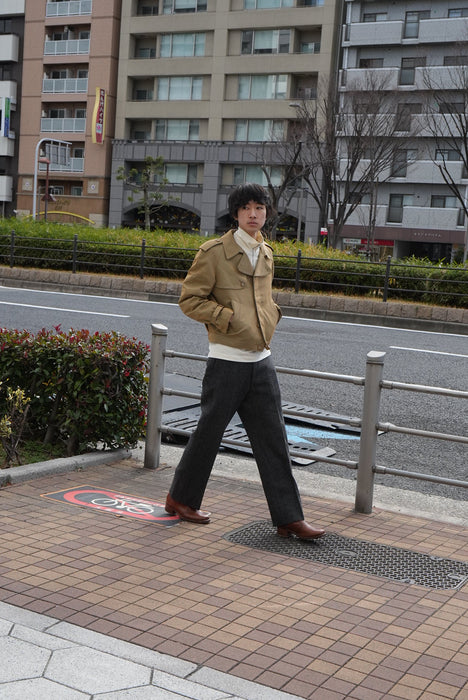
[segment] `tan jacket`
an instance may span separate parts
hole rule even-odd
[[[180,307],[187,316],[206,325],[209,341],[245,350],[259,351],[268,348],[276,326],[281,316],[280,308],[272,300],[272,284],[274,267],[272,249],[262,238],[257,265],[254,272],[248,257],[235,241],[232,230],[220,238],[202,244],[184,281],[179,302]]]

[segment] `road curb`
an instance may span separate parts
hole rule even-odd
[[[132,450],[121,448],[121,449],[97,451],[90,453],[69,457],[61,458],[8,468],[0,471],[0,487],[13,485],[44,476],[82,470],[101,464],[107,464],[126,459],[132,457]]]

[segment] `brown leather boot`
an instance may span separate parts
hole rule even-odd
[[[317,539],[323,536],[325,533],[325,529],[315,529],[304,520],[277,527],[277,533],[279,536],[287,538],[293,535],[302,540],[308,540]]]
[[[177,514],[181,520],[201,524],[206,524],[210,522],[210,517],[211,513],[204,511],[192,509],[188,506],[178,503],[168,494],[166,499],[165,510],[172,515]]]

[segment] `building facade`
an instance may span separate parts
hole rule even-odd
[[[342,55],[339,85],[342,99],[346,101],[346,92],[366,75],[372,75],[388,91],[392,91],[395,101],[394,116],[400,119],[401,138],[404,142],[390,171],[378,187],[374,239],[375,252],[390,253],[395,257],[418,256],[433,260],[452,259],[462,250],[466,234],[466,223],[461,202],[457,199],[438,165],[442,163],[461,193],[468,195],[468,173],[464,161],[464,148],[461,143],[466,124],[468,85],[466,74],[468,67],[468,0],[397,0],[393,3],[346,0],[342,41]],[[353,250],[363,250],[368,244],[362,233],[369,215],[369,202],[364,199],[348,220],[341,234],[341,247]]]
[[[109,221],[114,226],[138,224],[138,203],[129,201],[128,188],[116,176],[120,168],[138,168],[145,157],[163,157],[171,202],[158,224],[211,234],[224,230],[229,223],[227,197],[233,185],[250,180],[266,184],[261,165],[267,168],[273,182],[280,181],[282,164],[273,143],[286,137],[295,116],[294,101],[315,100],[319,80],[327,78],[335,62],[337,16],[334,2],[319,0],[132,0],[123,4],[112,180]],[[282,209],[303,238],[317,241],[320,215],[306,192],[297,192]]]
[[[15,203],[15,194],[17,182],[18,162],[18,146],[20,127],[20,100],[22,85],[22,61],[24,26],[24,10],[25,0],[4,0],[0,5],[0,214],[4,217],[13,216]]]
[[[109,190],[112,140],[114,136],[114,129],[121,0],[25,0],[25,19],[22,98],[18,172],[17,207],[19,215],[41,218],[56,211],[73,214],[70,218],[83,217],[100,226],[108,224]]]

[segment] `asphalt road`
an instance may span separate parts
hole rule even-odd
[[[466,335],[448,334],[289,317],[284,317],[273,339],[273,355],[276,366],[306,369],[364,377],[367,353],[372,350],[385,352],[384,379],[468,391],[468,346]],[[36,331],[43,327],[50,328],[59,324],[64,328],[87,328],[92,331],[114,330],[151,343],[151,323],[161,323],[168,327],[167,348],[179,351],[205,355],[207,350],[206,332],[203,326],[186,318],[175,304],[78,295],[0,287],[0,325]],[[468,480],[467,446],[459,443],[388,433],[380,436],[378,442],[377,465]],[[468,414],[466,399],[449,398],[396,390],[384,390],[381,403],[380,421],[443,433],[468,435]],[[360,417],[362,410],[363,389],[349,384],[280,374],[283,399],[344,415]],[[377,475],[376,482],[388,486],[435,494],[459,500],[467,500],[467,490],[399,477]],[[356,460],[358,455],[358,440],[321,437],[317,442],[332,447],[340,458]],[[204,369],[203,363],[178,359],[168,360],[167,371],[200,378]],[[317,463],[303,468],[320,473],[354,479],[355,473],[339,467]]]

